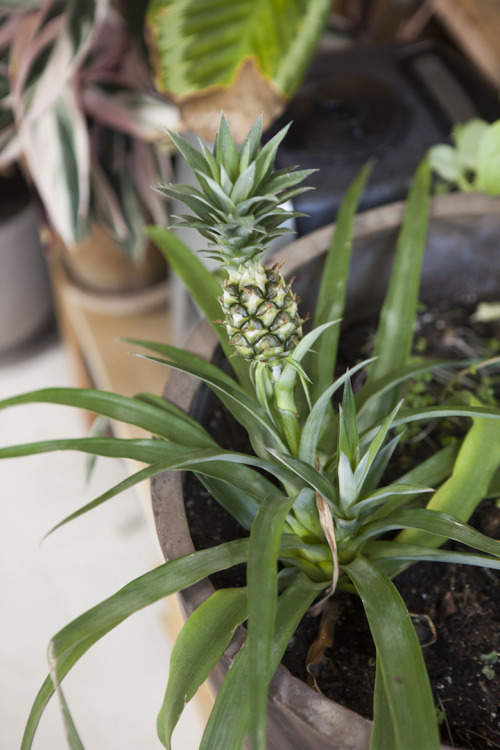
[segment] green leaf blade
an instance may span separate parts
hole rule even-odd
[[[217,591],[195,610],[185,623],[176,640],[170,658],[169,677],[163,703],[158,718],[158,735],[167,750],[171,750],[171,736],[186,703],[190,701],[218,661],[231,640],[235,630],[246,618],[247,606],[246,589],[223,589]]]
[[[344,312],[347,282],[352,246],[352,235],[354,219],[362,193],[371,174],[372,164],[367,164],[351,183],[340,207],[336,221],[334,232],[326,258],[317,300],[313,324],[314,328],[341,318]],[[311,360],[310,376],[313,383],[313,400],[316,401],[329,386],[334,372],[340,333],[340,327],[334,327],[325,333],[319,342],[317,353]]]
[[[342,566],[353,582],[362,600],[377,651],[377,665],[381,671],[396,741],[395,750],[440,750],[440,745],[434,703],[420,646],[408,612],[399,594],[391,581],[364,558],[358,557],[348,565]],[[374,730],[375,739],[369,750],[388,750],[376,744],[379,733]],[[376,723],[381,717],[375,717]]]
[[[418,168],[411,187],[401,230],[398,239],[397,250],[388,290],[383,304],[376,336],[374,355],[378,359],[369,367],[368,382],[384,377],[396,369],[406,365],[411,349],[413,338],[414,322],[417,310],[422,262],[426,241],[430,187],[430,170],[428,161],[424,160]],[[384,394],[371,408],[371,420],[375,421],[391,410],[400,398],[397,391]]]
[[[266,744],[267,692],[269,677],[268,665],[271,658],[272,642],[274,632],[278,590],[278,575],[277,564],[281,538],[286,517],[296,498],[273,494],[266,498],[258,510],[250,535],[247,575],[248,597],[248,629],[249,693],[251,712],[251,726],[252,746],[257,750],[265,750]]]

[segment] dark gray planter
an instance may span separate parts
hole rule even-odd
[[[51,291],[48,272],[39,236],[39,216],[28,190],[20,175],[16,174],[13,178],[0,177],[0,353],[10,351],[30,342],[46,327],[51,319],[53,310]]]

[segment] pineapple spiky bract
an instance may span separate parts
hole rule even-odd
[[[283,203],[310,188],[297,185],[313,171],[288,168],[273,172],[276,150],[286,134],[288,127],[283,128],[261,148],[262,117],[255,122],[241,147],[237,147],[223,115],[212,153],[202,142],[200,151],[179,135],[171,134],[173,142],[185,158],[197,178],[200,189],[186,185],[171,185],[160,188],[162,192],[183,202],[195,215],[180,215],[180,226],[195,228],[209,243],[209,256],[222,264],[228,274],[220,300],[229,339],[238,354],[253,364],[261,363],[272,367],[286,359],[302,337],[302,321],[299,315],[296,298],[277,265],[270,268],[263,265],[263,257],[271,241],[293,231],[281,225],[287,220],[301,214],[283,208]]]

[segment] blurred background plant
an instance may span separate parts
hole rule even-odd
[[[170,167],[166,129],[177,125],[177,108],[155,92],[144,49],[127,24],[123,10],[112,0],[6,0],[0,11],[0,171],[19,163],[40,198],[48,228],[69,247],[88,235],[94,222],[103,227],[130,258],[139,260],[147,244],[144,226],[152,221],[165,225],[167,218],[164,203],[150,186],[169,179]]]
[[[213,140],[220,121],[220,110],[224,110],[236,141],[241,142],[257,117],[262,113],[265,130],[284,110],[286,105],[301,83],[326,28],[334,2],[330,0],[287,0],[278,4],[262,0],[231,0],[222,3],[218,0],[150,0],[146,15],[147,42],[152,66],[154,70],[156,87],[179,106],[185,126],[208,140]]]
[[[477,117],[466,122],[455,125],[451,132],[452,144],[439,144],[431,148],[429,153],[430,163],[438,178],[437,189],[441,193],[454,189],[466,192],[482,192],[492,195],[500,195],[500,120],[490,123]]]

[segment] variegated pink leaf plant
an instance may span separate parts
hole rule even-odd
[[[166,129],[177,126],[177,109],[155,92],[147,62],[137,39],[133,38],[122,15],[111,0],[21,0],[4,4],[0,14],[0,170],[16,161],[20,162],[41,199],[49,228],[69,246],[88,234],[92,222],[97,222],[106,229],[129,256],[139,259],[147,241],[144,228],[150,221],[165,223],[165,204],[151,186],[168,179],[170,167]]]

